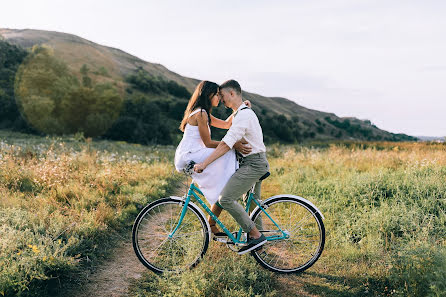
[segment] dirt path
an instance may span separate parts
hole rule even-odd
[[[128,296],[128,290],[131,283],[141,277],[144,272],[149,271],[138,259],[133,249],[132,242],[132,235],[130,229],[118,242],[119,246],[114,249],[106,260],[98,264],[96,268],[86,276],[86,281],[76,288],[70,288],[62,297],[77,297],[81,296],[96,297],[121,297]],[[165,196],[181,196],[184,192],[184,188],[181,184],[177,184],[177,189],[172,190],[170,195]]]
[[[67,295],[70,297],[81,296],[98,297],[100,296],[115,297],[127,296],[127,291],[132,280],[140,278],[143,272],[148,270],[144,267],[137,258],[133,250],[131,239],[131,234],[129,233],[120,243],[121,245],[115,249],[109,259],[100,264],[88,277],[88,280],[78,289],[74,290]]]

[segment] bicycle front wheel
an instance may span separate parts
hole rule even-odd
[[[281,239],[269,240],[262,248],[251,253],[258,262],[264,267],[275,272],[286,273],[296,273],[304,271],[313,265],[320,256],[323,250],[325,241],[325,228],[320,214],[310,205],[304,201],[294,197],[280,197],[265,201],[265,205],[266,211],[287,236],[287,239]],[[261,225],[261,232],[268,238],[278,238],[284,235],[271,220],[259,209],[250,216],[257,225]]]
[[[204,255],[209,245],[209,231],[205,219],[201,214],[197,207],[192,204],[188,205],[186,213],[181,224],[171,239],[168,235],[173,231],[178,224],[183,207],[183,203],[180,199],[164,198],[151,203],[142,210],[135,221],[132,234],[133,248],[139,260],[148,268],[157,273],[161,273],[169,271],[174,272],[180,272],[193,267],[198,264],[201,259]]]

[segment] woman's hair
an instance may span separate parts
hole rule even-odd
[[[211,99],[218,91],[219,86],[216,83],[207,81],[201,81],[197,86],[193,94],[190,99],[185,111],[183,119],[180,125],[180,130],[184,132],[184,130],[191,112],[199,108],[206,111],[208,116],[209,123],[210,125],[210,115],[212,107]]]

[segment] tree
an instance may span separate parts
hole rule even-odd
[[[28,53],[24,50],[14,45],[12,45],[4,41],[0,40],[0,128],[17,128],[16,123],[20,122],[20,127],[23,122],[14,97],[14,80],[16,72],[19,66]],[[26,127],[23,128],[27,131]]]
[[[16,75],[15,91],[20,110],[29,123],[38,130],[47,134],[64,134],[80,132],[89,137],[103,135],[119,115],[122,104],[122,99],[116,89],[109,84],[94,84],[88,76],[88,67],[84,64],[80,71],[83,76],[82,86],[75,75],[69,71],[68,66],[62,61],[54,57],[52,49],[38,46],[33,48],[32,53],[28,56],[20,67]]]

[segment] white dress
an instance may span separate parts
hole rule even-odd
[[[192,177],[195,183],[197,183],[200,189],[203,193],[205,197],[211,205],[216,203],[221,192],[228,181],[238,167],[238,163],[236,159],[235,151],[232,149],[209,165],[202,173],[193,173]],[[216,148],[207,148],[201,138],[198,127],[186,124],[183,137],[176,150],[175,157],[175,166],[177,171],[181,172],[191,160],[197,163],[202,163]],[[189,115],[191,116],[200,111],[201,110],[195,110]]]

